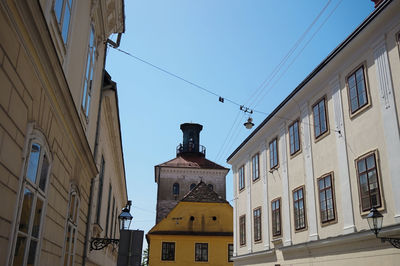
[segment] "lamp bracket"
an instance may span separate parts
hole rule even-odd
[[[388,242],[393,246],[398,249],[400,249],[400,238],[392,238],[382,237],[378,237],[381,239],[382,243],[387,242]]]
[[[90,243],[90,250],[100,250],[106,247],[110,244],[117,245],[119,244],[119,239],[103,238],[92,238],[91,242]]]

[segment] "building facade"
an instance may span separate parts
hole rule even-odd
[[[152,228],[146,236],[149,248],[149,266],[164,265],[181,265],[183,266],[201,264],[202,265],[234,265],[231,259],[233,250],[233,211],[231,205],[214,191],[205,182],[199,182],[168,214],[168,215]]]
[[[0,139],[0,201],[5,203],[0,212],[0,265],[116,265],[116,252],[110,250],[90,251],[90,239],[95,236],[118,238],[116,216],[127,201],[127,195],[120,132],[116,86],[104,69],[107,44],[118,45],[108,39],[111,34],[119,34],[118,43],[124,30],[124,1],[110,0],[86,1],[68,0],[10,1],[0,0],[0,7]]]
[[[187,193],[201,181],[205,182],[209,187],[217,193],[224,199],[226,198],[226,175],[230,170],[206,159],[206,150],[204,146],[200,145],[200,132],[202,129],[202,125],[191,123],[183,123],[180,127],[183,132],[183,142],[177,148],[177,154],[176,158],[161,164],[155,166],[155,181],[157,184],[157,192],[156,223],[160,222]]]
[[[375,9],[354,32],[335,49],[244,141],[229,157],[228,161],[232,166],[234,178],[234,259],[235,265],[390,265],[397,265],[400,258],[398,250],[388,243],[381,243],[370,230],[366,218],[371,208],[376,207],[384,216],[381,236],[400,236],[400,136],[399,132],[400,102],[400,0],[380,1]]]

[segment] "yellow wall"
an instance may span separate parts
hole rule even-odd
[[[189,202],[180,202],[167,216],[149,231],[147,238],[149,245],[149,265],[152,266],[170,264],[187,266],[196,264],[209,265],[233,265],[233,263],[228,261],[228,244],[233,244],[233,211],[231,206],[227,203],[211,203]],[[162,242],[175,242],[175,261],[161,261],[162,249]],[[208,262],[195,262],[195,243],[208,243]],[[227,236],[219,234],[224,232]],[[192,215],[195,220],[190,220]],[[214,221],[213,217],[217,218]]]

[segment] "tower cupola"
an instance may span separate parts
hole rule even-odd
[[[201,145],[200,144],[200,131],[202,130],[203,126],[199,124],[193,123],[185,123],[180,125],[180,129],[182,130],[183,134],[183,143],[178,145],[177,150],[177,156],[178,156],[184,153],[189,154],[201,156],[205,157],[205,147]]]

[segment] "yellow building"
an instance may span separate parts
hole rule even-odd
[[[233,210],[230,204],[215,192],[203,182],[201,182],[189,192],[168,214],[168,215],[152,228],[146,236],[149,247],[149,266],[174,264],[186,266],[199,264],[204,265],[233,265],[230,259],[233,252]]]

